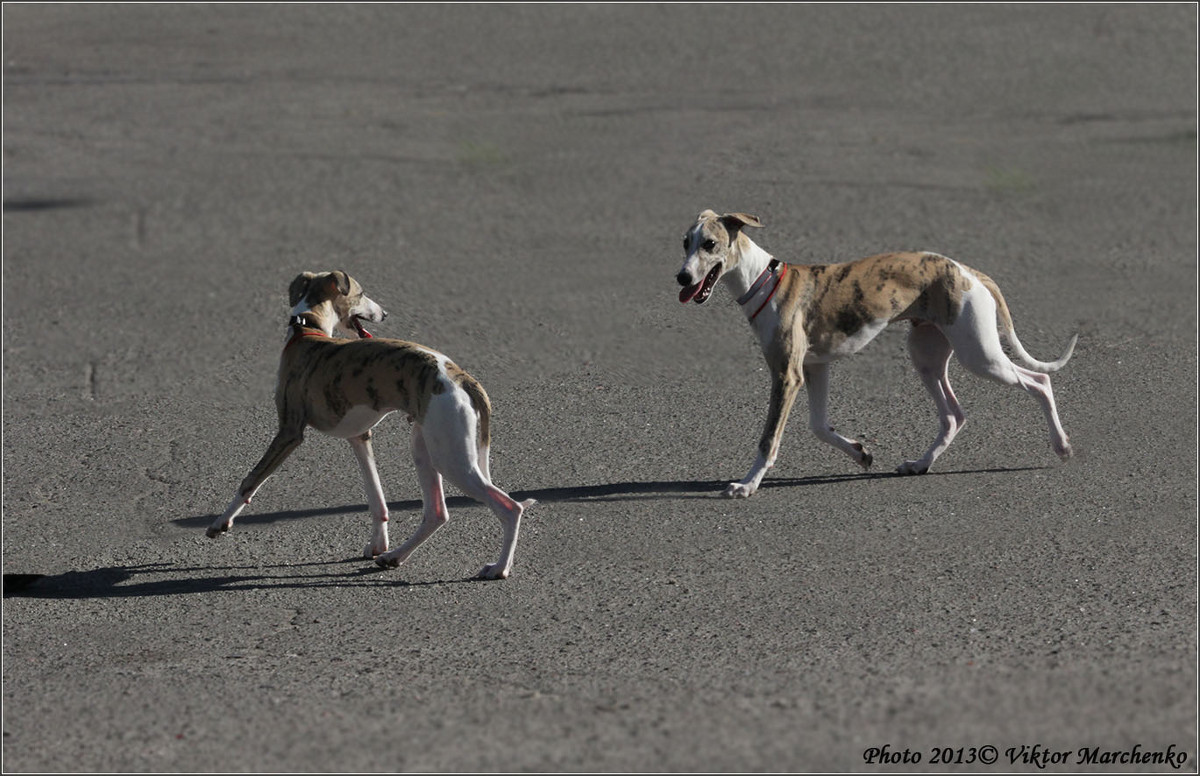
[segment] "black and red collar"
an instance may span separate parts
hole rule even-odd
[[[774,295],[787,269],[787,265],[773,258],[747,291],[737,301],[739,305],[744,306],[761,298],[754,311],[749,317],[750,322],[754,320]]]
[[[300,339],[307,337],[317,337],[330,338],[323,329],[311,323],[303,315],[295,315],[290,318],[288,324],[294,331],[285,346],[285,350]]]

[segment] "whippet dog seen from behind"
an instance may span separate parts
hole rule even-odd
[[[491,580],[510,575],[523,510],[534,503],[532,499],[519,503],[491,483],[489,468],[491,402],[480,384],[443,354],[410,342],[371,337],[362,322],[380,322],[387,316],[383,309],[365,295],[359,283],[342,271],[300,274],[289,286],[291,317],[288,324],[289,336],[281,357],[275,396],[280,428],[265,454],[241,484],[227,509],[206,531],[210,539],[224,533],[270,475],[302,441],[307,426],[350,443],[363,477],[374,530],[363,554],[383,567],[396,567],[448,520],[443,487],[443,476],[468,496],[486,504],[502,522],[503,538],[499,560],[483,567],[478,576]],[[389,551],[388,510],[375,464],[371,441],[373,427],[395,410],[412,419],[412,453],[424,499],[421,524],[406,542]],[[333,338],[335,329],[357,335],[358,339]]]
[[[964,425],[965,416],[949,384],[947,366],[952,353],[971,372],[1003,384],[1020,387],[1039,402],[1049,426],[1051,447],[1062,460],[1073,452],[1059,419],[1049,377],[1068,362],[1078,337],[1073,335],[1062,358],[1042,363],[1028,355],[1016,336],[1008,306],[995,283],[984,274],[941,255],[924,252],[889,253],[842,264],[793,266],[779,262],[747,237],[745,228],[764,226],[757,217],[741,213],[719,214],[705,209],[683,236],[685,260],[677,276],[681,302],[705,303],[719,280],[730,289],[758,338],[772,377],[770,404],[755,463],[743,479],[730,484],[723,494],[732,498],[752,496],[777,458],[783,430],[800,387],[807,387],[810,428],[819,439],[846,453],[865,470],[873,458],[860,442],[839,435],[829,423],[827,412],[830,363],[860,350],[891,322],[912,321],[907,348],[922,382],[935,402],[941,427],[933,443],[919,459],[904,461],[896,470],[904,475],[926,473]],[[1002,350],[998,326],[1025,367],[1012,362]]]

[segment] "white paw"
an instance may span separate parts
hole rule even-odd
[[[752,485],[740,482],[729,483],[722,495],[727,498],[747,498],[754,494],[756,487]]]
[[[509,576],[510,570],[499,563],[485,565],[477,575],[478,578],[488,580],[505,579]]]
[[[902,463],[896,470],[900,475],[918,475],[927,473],[929,466],[920,461],[913,461],[909,460]]]
[[[372,559],[387,552],[388,550],[387,544],[385,542],[380,549],[373,540],[365,546],[363,553],[363,557],[367,559]]]

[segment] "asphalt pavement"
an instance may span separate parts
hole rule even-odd
[[[1197,6],[1184,4],[455,4],[3,4],[3,765],[5,772],[750,771],[1197,771]],[[1078,332],[1076,355],[1052,381],[1077,457],[1060,464],[1031,397],[951,368],[968,424],[929,476],[895,477],[894,466],[923,452],[938,429],[932,404],[908,362],[901,326],[833,369],[830,415],[839,430],[871,447],[876,465],[868,474],[809,434],[803,400],[792,417],[779,462],[753,499],[730,502],[719,493],[752,464],[770,385],[755,341],[726,289],[700,307],[677,302],[680,236],[702,209],[755,213],[766,225],[754,238],[785,262],[828,263],[894,250],[934,250],[986,271],[1004,290],[1025,348],[1049,360]],[[484,383],[495,407],[491,472],[498,486],[539,503],[527,513],[510,580],[471,580],[499,548],[499,525],[486,508],[450,492],[450,522],[401,568],[384,571],[357,556],[370,531],[362,484],[349,446],[313,432],[219,541],[203,534],[275,433],[272,396],[292,276],[342,268],[392,314],[374,333],[439,348]],[[413,529],[422,509],[403,417],[381,424],[374,443],[397,539]]]

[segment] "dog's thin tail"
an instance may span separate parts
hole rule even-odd
[[[1059,359],[1051,362],[1040,361],[1029,354],[1018,339],[1009,309],[996,283],[989,277],[980,272],[976,271],[976,275],[991,294],[996,302],[1001,328],[1013,351],[1029,368],[1039,372],[1048,373],[1055,372],[1062,368],[1070,360],[1078,339],[1078,334],[1072,335],[1064,353]]]
[[[463,372],[459,384],[466,393],[479,420],[477,445],[480,453],[480,465],[487,476],[489,463],[487,457],[490,446],[490,424],[491,406],[489,397],[480,383],[468,374]]]

